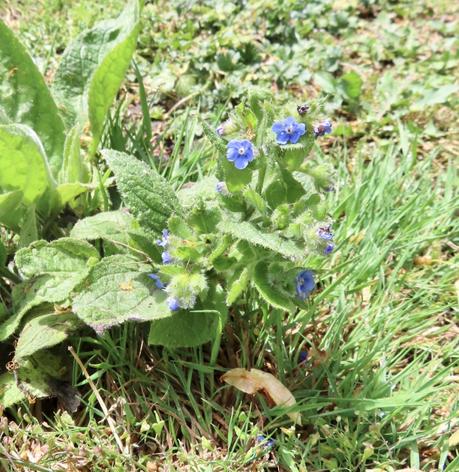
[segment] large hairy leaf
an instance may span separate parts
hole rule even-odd
[[[76,286],[86,278],[90,271],[90,267],[99,256],[94,247],[84,241],[76,240],[69,238],[65,238],[49,243],[45,241],[37,241],[27,248],[22,249],[18,251],[15,258],[16,264],[21,274],[31,278],[13,288],[13,314],[0,325],[0,341],[7,339],[18,327],[23,317],[33,308],[45,303],[59,303],[65,301]]]
[[[210,341],[218,336],[221,332],[227,320],[227,308],[225,302],[225,297],[222,289],[218,286],[213,295],[209,296],[205,302],[195,310],[189,311],[180,310],[169,317],[152,321],[148,341],[150,345],[160,345],[173,348],[180,347],[192,347],[200,345]]]
[[[126,244],[130,241],[129,233],[133,231],[136,223],[133,217],[125,211],[111,211],[109,212],[104,212],[79,220],[72,229],[70,235],[75,238],[89,240],[105,239],[109,241],[120,242]]]
[[[0,21],[0,114],[13,123],[18,123],[26,125],[33,129],[40,139],[48,157],[50,166],[55,176],[59,170],[62,162],[64,142],[64,125],[54,101],[41,74],[30,56],[24,47],[2,21]]]
[[[45,275],[59,276],[63,275],[69,279],[73,277],[75,273],[83,272],[88,269],[88,260],[91,265],[91,258],[96,261],[99,257],[97,250],[91,245],[81,240],[69,238],[62,238],[49,243],[45,241],[38,241],[32,244],[27,248],[21,250],[16,253],[15,260],[17,266],[21,274],[28,278]]]
[[[22,191],[23,199],[26,204],[32,203],[45,193],[47,189],[52,188],[54,185],[50,172],[44,150],[38,137],[33,130],[26,126],[22,125],[0,125],[0,188],[7,190],[18,190]]]
[[[54,92],[63,110],[68,124],[73,126],[80,116],[85,121],[89,115],[94,138],[93,149],[97,144],[101,135],[105,116],[114,98],[128,67],[134,51],[139,28],[139,12],[140,8],[138,0],[131,0],[118,18],[98,23],[93,28],[82,33],[69,47],[64,54],[55,77],[54,86]]]
[[[130,155],[112,150],[104,150],[102,152],[115,176],[118,188],[126,205],[143,228],[154,235],[158,235],[167,225],[168,218],[174,213],[182,213],[178,199],[174,191],[158,173],[143,162]]]
[[[122,255],[114,255],[103,259],[98,264],[94,266],[89,276],[81,288],[81,292],[75,298],[73,304],[73,310],[85,323],[93,328],[96,332],[101,333],[112,326],[117,325],[129,320],[136,321],[146,321],[169,316],[171,313],[166,302],[167,295],[164,291],[156,289],[154,282],[148,277],[151,267],[130,257]]]
[[[235,238],[238,239],[244,240],[254,245],[260,246],[273,251],[288,259],[299,260],[305,256],[301,252],[292,242],[288,241],[273,233],[266,233],[261,231],[252,224],[248,222],[237,222],[227,219],[218,224],[218,229],[225,234],[229,234]]]
[[[274,286],[270,283],[268,266],[265,261],[261,261],[256,266],[253,275],[253,282],[259,293],[266,302],[275,307],[291,312],[295,311],[295,306],[292,301],[282,294],[279,289]]]
[[[15,360],[19,362],[20,360],[30,356],[36,352],[43,349],[52,347],[64,341],[69,335],[73,331],[82,325],[81,321],[72,313],[58,314],[52,313],[36,317],[26,323],[19,336],[15,352]]]
[[[16,231],[19,229],[20,222],[24,213],[24,208],[20,205],[23,199],[23,195],[22,191],[18,190],[13,191],[4,193],[5,194],[0,194],[0,223]]]

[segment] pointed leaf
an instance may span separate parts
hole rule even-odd
[[[118,188],[126,205],[143,228],[155,236],[160,234],[163,229],[167,227],[167,220],[174,213],[182,213],[181,207],[174,191],[158,173],[143,162],[130,155],[112,150],[104,150],[102,152],[115,176]]]
[[[48,156],[50,167],[54,175],[59,171],[62,161],[64,142],[64,125],[54,101],[41,73],[24,47],[2,21],[0,22],[0,115],[4,115],[12,122],[26,125],[33,129],[40,139]]]

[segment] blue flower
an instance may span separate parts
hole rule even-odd
[[[216,132],[219,136],[223,136],[224,132],[224,128],[223,124],[221,124],[216,128]]]
[[[173,262],[173,258],[172,257],[168,251],[164,251],[161,255],[163,264],[169,264]]]
[[[148,274],[148,277],[155,281],[155,284],[158,289],[163,289],[166,287],[160,279],[160,278],[157,274],[151,273],[152,274]]]
[[[277,143],[283,145],[289,142],[293,144],[297,143],[302,135],[306,134],[305,123],[297,123],[293,117],[289,117],[284,120],[274,123],[272,127],[272,131],[276,133],[276,139]]]
[[[177,298],[169,297],[167,300],[167,302],[168,306],[171,311],[176,311],[180,309],[180,304],[178,299]]]
[[[314,133],[314,135],[316,138],[332,132],[332,123],[328,120],[326,120],[313,127]]]
[[[320,238],[326,241],[329,241],[333,239],[333,233],[331,232],[331,228],[329,224],[328,226],[320,227],[318,228],[317,233]]]
[[[163,247],[167,247],[167,246],[169,243],[169,231],[166,229],[165,228],[162,232],[162,238],[156,241],[157,245]]]
[[[308,351],[301,351],[299,355],[299,362],[302,363],[308,360],[309,355]]]
[[[314,273],[310,270],[303,270],[297,275],[296,280],[296,292],[299,299],[304,301],[315,288],[316,286],[314,279]]]
[[[227,145],[227,157],[228,161],[233,162],[236,168],[240,170],[245,169],[248,165],[254,158],[254,148],[251,142],[247,140],[231,140]]]
[[[329,255],[332,251],[333,252],[335,245],[332,243],[328,243],[330,244],[327,244],[323,252],[324,252],[325,255]]]
[[[256,442],[259,443],[261,443],[265,449],[269,449],[273,447],[275,444],[275,440],[273,439],[268,439],[263,435],[258,435],[256,438]]]

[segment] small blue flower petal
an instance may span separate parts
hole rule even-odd
[[[271,129],[276,135],[276,140],[278,144],[283,145],[289,143],[296,144],[302,136],[306,133],[306,128],[304,123],[297,123],[294,118],[290,116],[283,120],[273,124]]]
[[[325,226],[327,227],[320,227],[317,231],[318,236],[322,239],[326,241],[329,241],[333,239],[333,234],[330,230],[330,226]]]
[[[308,360],[309,354],[307,351],[301,351],[299,355],[299,362],[302,363]]]
[[[327,255],[328,255],[333,252],[335,245],[332,243],[328,243],[324,250],[324,254]]]
[[[273,439],[268,439],[263,435],[258,435],[256,438],[256,442],[262,445],[264,449],[268,449],[272,448],[275,444],[275,440]]]
[[[173,262],[173,258],[172,257],[168,251],[164,251],[161,255],[163,264],[169,264]]]
[[[166,229],[165,228],[162,232],[162,238],[156,241],[157,245],[165,248],[169,243],[169,236],[170,234],[168,230]]]
[[[297,295],[300,300],[304,301],[315,288],[316,286],[314,279],[314,273],[310,270],[303,270],[297,275],[296,280],[296,291]]]
[[[155,284],[158,289],[163,289],[166,287],[160,279],[160,278],[157,274],[151,273],[152,274],[148,274],[148,277],[155,281]]]
[[[166,300],[168,305],[168,306],[171,311],[176,311],[180,309],[180,304],[178,299],[176,298],[170,297]]]

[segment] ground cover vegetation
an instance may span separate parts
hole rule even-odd
[[[457,274],[457,214],[458,90],[457,7],[449,2],[425,1],[173,1],[7,1],[0,5],[0,466],[5,470],[123,470],[454,471],[459,469]]]

